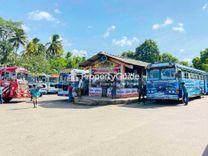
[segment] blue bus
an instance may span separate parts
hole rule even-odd
[[[205,83],[207,84],[206,87],[206,93],[208,96],[208,72],[206,78]]]
[[[65,69],[64,71],[59,74],[58,92],[58,96],[68,96],[68,88],[69,84],[71,84],[73,88],[78,88],[78,84],[79,82],[78,80],[84,75],[88,73],[89,72],[85,70],[75,69]]]
[[[188,96],[191,97],[195,97],[203,95],[201,94],[205,94],[208,92],[207,79],[207,73],[203,71],[189,67],[181,65],[176,63],[172,63],[168,62],[169,63],[161,63],[149,64],[147,68],[147,99],[164,100],[181,100],[182,96],[181,83],[184,82],[188,92]]]

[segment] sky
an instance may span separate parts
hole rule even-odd
[[[24,30],[27,32],[29,39],[36,37],[40,39],[42,43],[47,43],[53,34],[58,34],[61,36],[64,47],[66,51],[70,51],[77,55],[85,55],[89,57],[100,51],[105,51],[111,54],[117,55],[126,50],[133,50],[142,43],[146,39],[152,39],[156,41],[160,49],[161,53],[168,52],[173,54],[181,60],[189,61],[193,58],[199,55],[200,51],[208,47],[208,0],[134,0],[52,0],[0,0],[0,17],[11,20],[22,21]]]

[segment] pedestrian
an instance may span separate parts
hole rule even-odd
[[[139,100],[140,102],[142,97],[142,102],[145,104],[145,100],[146,88],[145,82],[143,78],[144,77],[140,77],[139,82],[138,91],[139,97],[138,102]]]
[[[116,82],[114,81],[112,85],[112,88],[111,93],[112,99],[116,98]]]
[[[82,77],[81,77],[78,84],[78,97],[80,98],[82,96],[83,88],[83,82]]]
[[[72,93],[73,88],[70,83],[68,87],[69,95],[68,94],[69,98],[68,100],[70,101],[68,102],[72,102],[73,98]]]
[[[3,93],[3,84],[1,82],[0,87],[0,104],[3,104],[3,95],[2,97]]]
[[[78,89],[74,88],[72,90],[72,95],[73,103],[76,103],[78,99],[76,98],[78,98],[77,95],[77,90]]]
[[[37,106],[39,94],[39,91],[37,87],[35,86],[37,85],[33,85],[33,86],[30,91],[32,98],[32,100],[34,108],[38,107]]]
[[[188,96],[188,92],[184,82],[182,82],[181,85],[182,85],[182,89],[183,101],[185,104],[186,105],[188,105],[189,100]]]

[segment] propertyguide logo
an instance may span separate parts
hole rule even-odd
[[[107,73],[105,74],[96,74],[85,76],[88,78],[92,80],[96,80],[107,81],[113,81],[111,82],[118,80],[139,80],[140,78],[141,77],[137,74],[131,73],[124,73],[126,74],[119,73],[113,74]]]

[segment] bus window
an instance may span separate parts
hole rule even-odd
[[[183,76],[185,79],[189,79],[189,73],[188,72],[184,72]]]
[[[175,68],[169,68],[165,69],[162,69],[161,72],[161,79],[175,79]]]
[[[160,78],[160,70],[158,69],[153,69],[149,71],[148,72],[148,76],[149,80],[159,80]]]
[[[9,79],[10,77],[10,73],[8,72],[3,72],[1,76],[3,80],[4,79]]]
[[[23,73],[17,73],[17,79],[19,79],[26,80],[27,78],[27,74]]]

